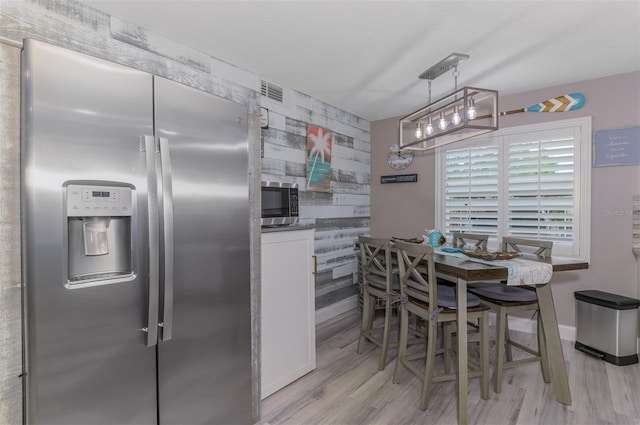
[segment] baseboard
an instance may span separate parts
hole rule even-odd
[[[315,313],[316,325],[337,316],[340,314],[357,307],[357,295],[345,299],[318,310]],[[537,326],[536,321],[516,316],[509,316],[509,329],[533,334],[537,332]],[[558,325],[561,340],[576,341],[576,327],[564,325]],[[495,325],[495,315],[490,312],[490,324]],[[640,339],[639,337],[637,342],[638,348],[638,352],[640,352]]]
[[[358,303],[358,298],[356,294],[354,296],[344,299],[321,309],[315,311],[315,315],[316,325],[357,307]]]
[[[316,325],[337,316],[340,314],[357,307],[357,295],[350,297],[316,311],[315,315]],[[537,326],[536,321],[516,316],[509,316],[509,329],[533,334],[537,332]],[[570,341],[575,341],[576,337],[576,327],[564,325],[559,325],[560,339]],[[490,324],[495,326],[495,314],[490,313]],[[640,338],[638,338],[638,352],[640,352]]]
[[[529,333],[537,333],[537,326],[536,321],[533,320],[515,316],[509,316],[509,329]],[[558,325],[561,340],[575,341],[576,337],[576,328],[571,326]],[[495,325],[495,315],[492,314],[490,318],[490,323]]]

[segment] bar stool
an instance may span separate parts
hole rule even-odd
[[[472,244],[475,249],[487,250],[489,235],[487,234],[460,232],[452,232],[452,246],[456,248],[463,248]],[[450,326],[445,329],[445,341],[449,344],[455,333],[454,326]],[[454,286],[449,277],[440,276],[437,283],[449,286]],[[472,328],[471,333],[477,333],[478,328],[477,324],[470,321],[468,321],[468,325]],[[450,372],[450,361],[448,357],[445,357],[445,372]]]
[[[496,349],[494,361],[494,391],[500,394],[504,369],[514,367],[533,362],[540,362],[544,382],[550,383],[549,363],[547,355],[544,335],[539,315],[537,315],[537,330],[538,348],[534,350],[511,339],[508,324],[508,315],[513,313],[539,310],[537,296],[534,288],[519,286],[508,286],[504,283],[498,282],[494,283],[481,283],[469,284],[468,291],[476,295],[496,313]],[[537,256],[551,256],[553,242],[507,237],[502,238],[502,251],[521,252],[528,249]],[[531,355],[518,360],[513,360],[512,347],[517,348]]]
[[[399,285],[396,273],[395,280],[392,265],[392,243],[390,239],[359,236],[361,263],[361,274],[363,282],[363,299],[362,322],[357,352],[359,355],[364,351],[366,341],[369,341],[381,348],[378,365],[378,370],[384,370],[389,346],[390,323],[393,305],[399,301]],[[376,299],[382,300],[384,305],[384,324],[382,328],[373,328],[373,322],[375,314]]]
[[[400,278],[400,339],[393,380],[394,383],[399,383],[402,370],[404,366],[423,380],[420,409],[425,410],[428,406],[432,383],[456,379],[457,373],[434,374],[434,366],[438,333],[438,323],[449,324],[456,321],[456,310],[457,304],[454,288],[437,284],[432,246],[422,244],[415,244],[394,240],[397,250],[397,255]],[[488,399],[489,376],[488,307],[480,303],[479,299],[468,293],[468,316],[470,320],[479,320],[480,342],[480,354],[479,365],[469,373],[469,377],[481,377],[481,399]],[[409,326],[409,312],[426,321],[427,340],[425,352],[415,355],[407,354]],[[413,361],[422,358],[426,358],[424,370],[414,365]],[[445,344],[443,352],[448,349]]]

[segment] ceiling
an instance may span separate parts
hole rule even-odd
[[[371,121],[408,114],[428,103],[427,81],[417,76],[453,52],[468,54],[470,59],[459,65],[458,86],[472,86],[498,90],[501,96],[583,80],[640,70],[640,1],[560,1],[478,1],[270,1],[225,1],[149,0],[145,1],[83,0],[86,4],[143,27],[157,34],[247,70],[270,82],[299,91]],[[433,100],[452,91],[455,81],[448,72],[432,81]]]

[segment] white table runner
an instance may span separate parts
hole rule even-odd
[[[448,255],[472,261],[495,266],[501,266],[508,269],[508,274],[507,285],[528,285],[548,283],[551,279],[554,267],[550,264],[527,260],[518,257],[508,260],[486,260],[470,257],[461,252],[450,252],[442,251],[442,247],[434,248],[435,253],[443,255]]]

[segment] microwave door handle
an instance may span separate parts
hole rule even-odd
[[[161,341],[166,341],[172,338],[174,280],[174,237],[173,214],[172,176],[169,143],[167,138],[160,137],[160,160],[161,164],[162,192],[163,234],[164,273],[163,292],[163,305],[162,322],[158,325],[162,328],[161,335]]]
[[[158,315],[159,293],[159,253],[158,230],[158,209],[156,169],[156,149],[154,136],[144,135],[144,147],[146,163],[147,181],[148,244],[148,279],[149,283],[148,292],[148,318],[147,327],[142,329],[146,334],[145,346],[149,347],[157,345],[158,337]]]

